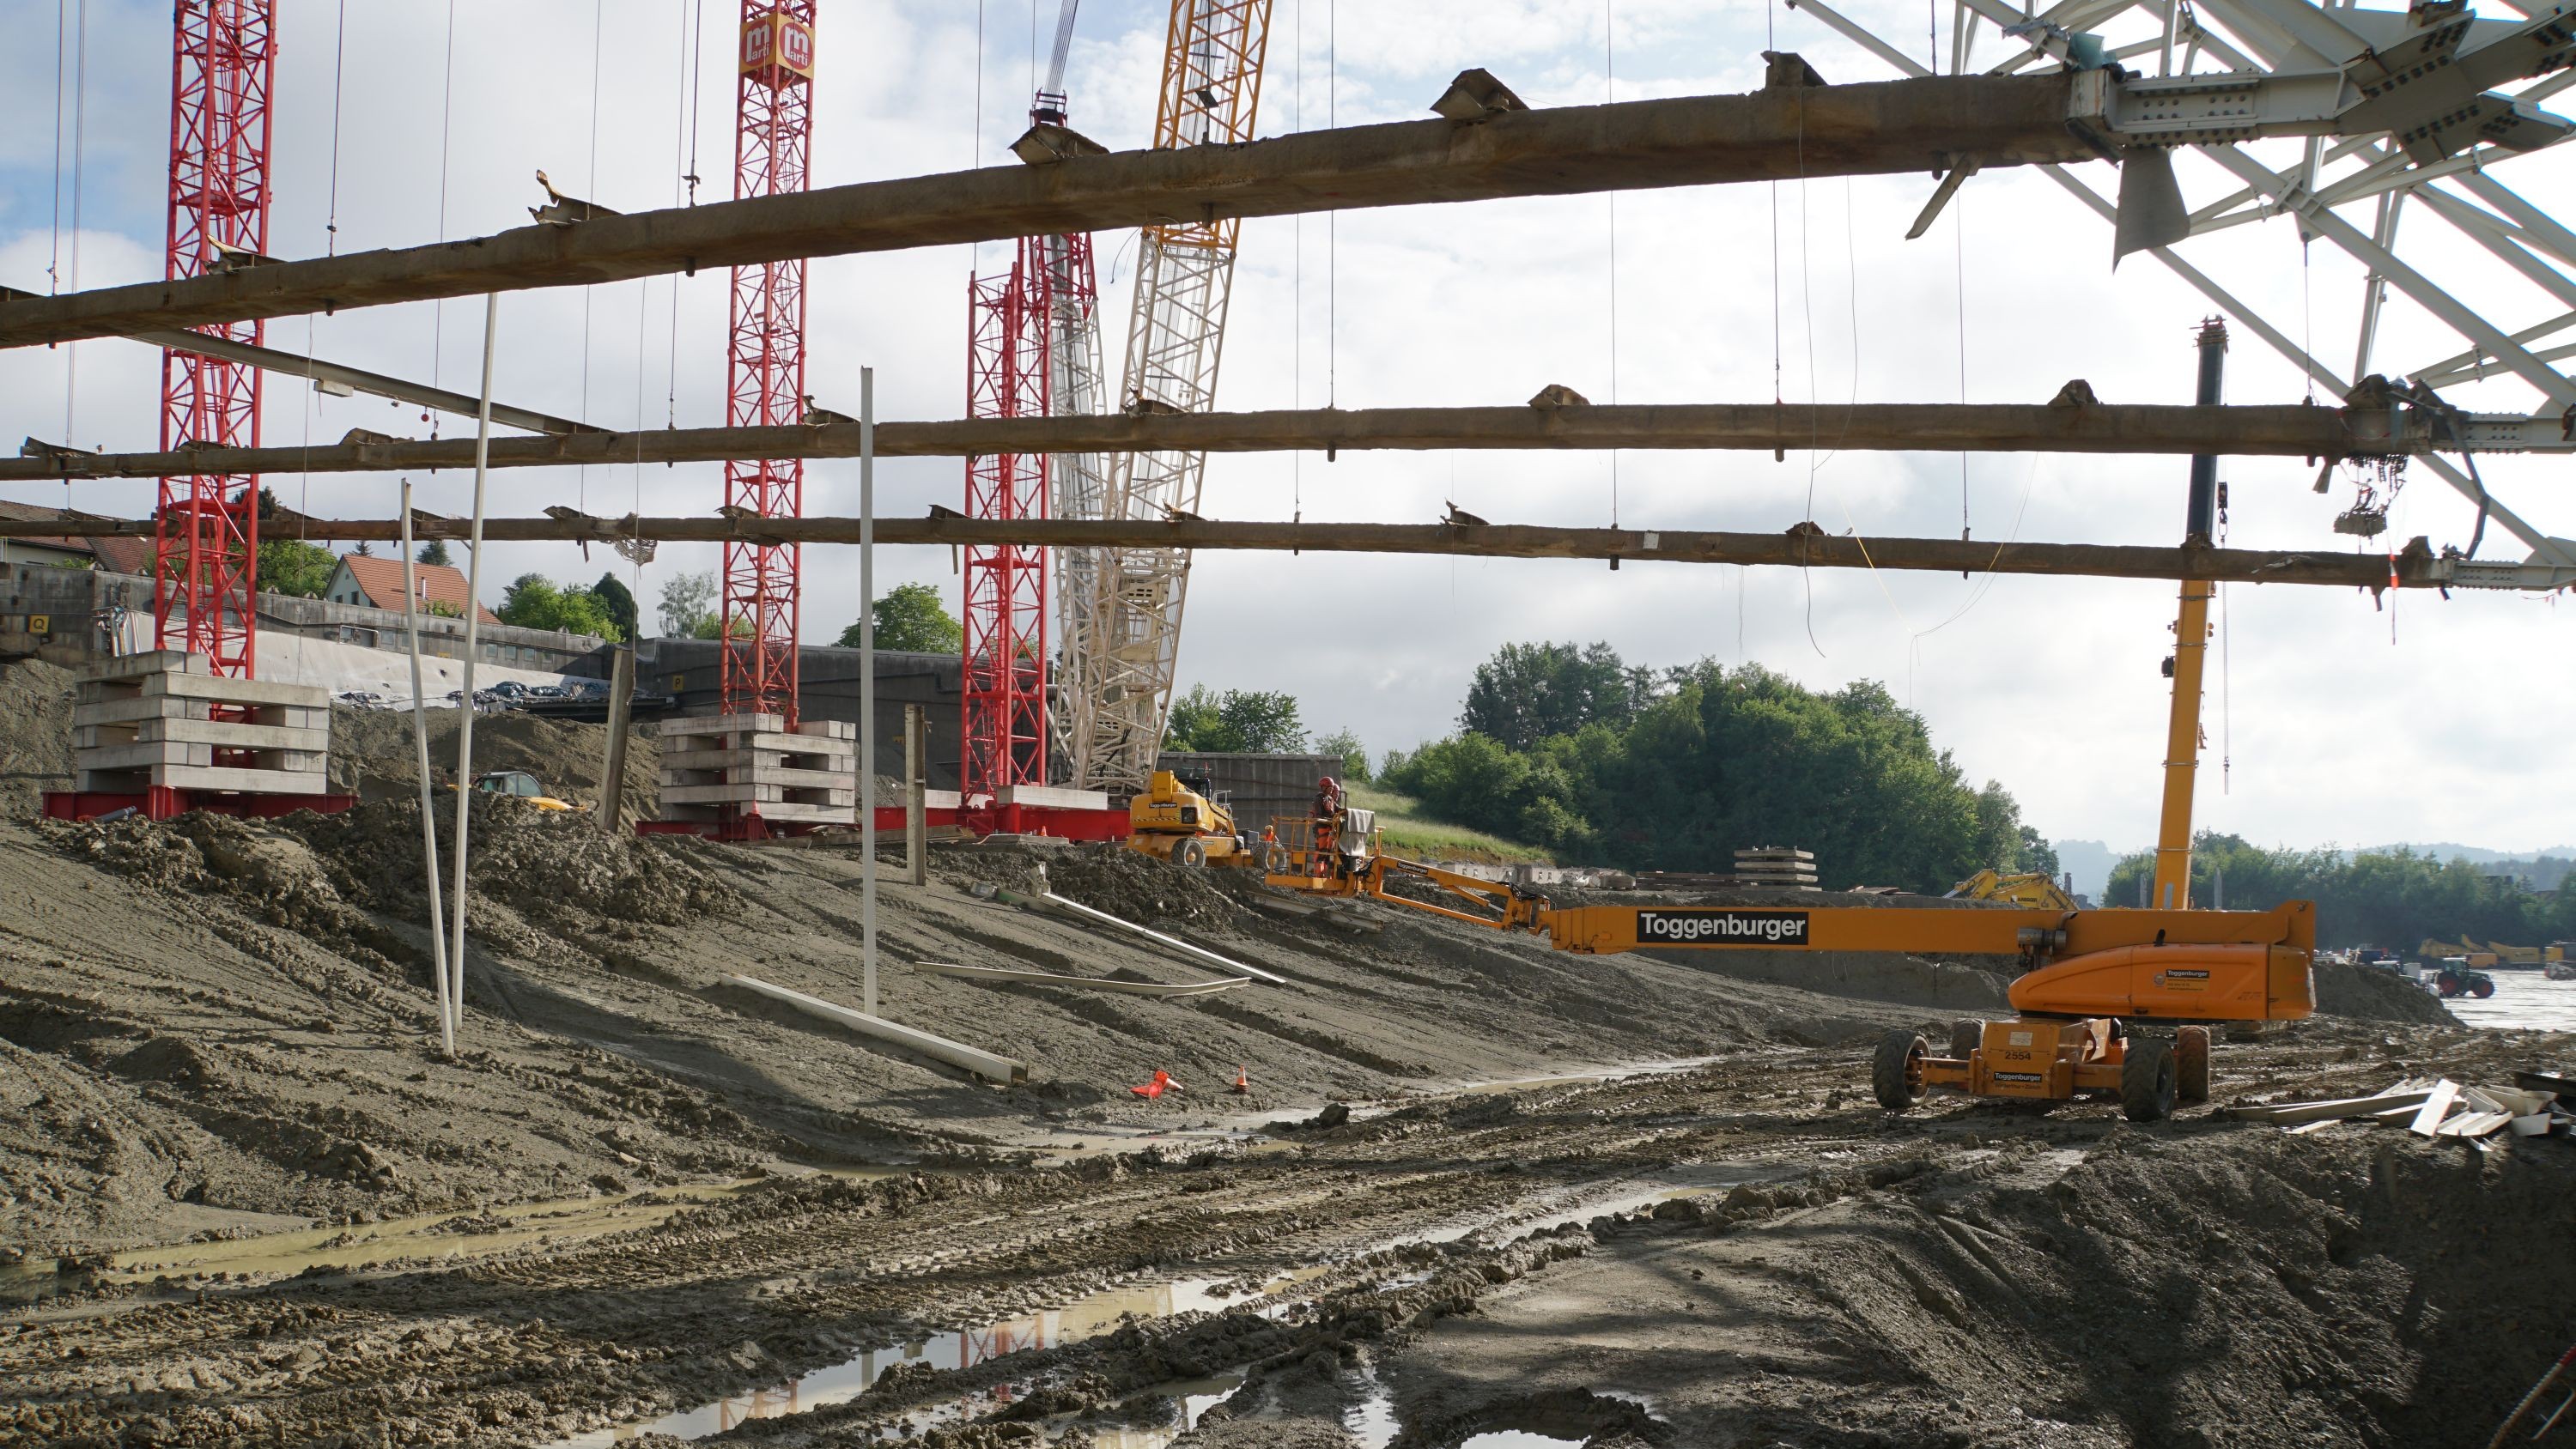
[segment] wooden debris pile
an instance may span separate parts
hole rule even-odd
[[[2220,1115],[2241,1120],[2273,1123],[2296,1135],[2315,1132],[2341,1122],[2400,1124],[2417,1135],[2482,1141],[2502,1135],[2533,1136],[2576,1133],[2576,1115],[2561,1099],[2562,1080],[2542,1073],[2518,1073],[2515,1088],[2464,1085],[2445,1078],[2404,1080],[2365,1097],[2241,1105],[2224,1109]],[[2569,1098],[2576,1098],[2576,1080],[2562,1084]]]

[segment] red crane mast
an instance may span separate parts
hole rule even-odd
[[[274,0],[178,0],[176,7],[166,270],[169,279],[201,276],[265,254],[271,203],[270,109],[275,67]],[[256,672],[253,594],[256,587],[259,493],[256,476],[199,474],[161,479],[155,536],[154,646],[203,654],[216,675],[250,677]],[[230,448],[260,446],[261,371],[255,367],[167,349],[163,354],[161,444],[165,452],[191,444]],[[196,330],[256,345],[265,340],[262,322],[216,324]]]
[[[801,192],[808,188],[816,0],[744,0],[740,50],[735,199]],[[792,728],[798,723],[798,626],[801,558],[798,545],[729,540],[723,548],[721,708],[724,714],[777,714]],[[728,425],[735,427],[791,426],[801,421],[806,405],[805,297],[807,262],[800,258],[733,269],[728,340]],[[802,516],[803,462],[788,460],[736,460],[726,465],[725,504],[736,517],[791,518]]]

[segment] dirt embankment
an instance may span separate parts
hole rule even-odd
[[[478,716],[474,732],[475,771],[522,769],[533,773],[544,785],[579,804],[595,805],[600,798],[606,733],[602,726],[503,712]],[[367,800],[417,797],[418,776],[412,714],[407,710],[376,710],[334,706],[332,721],[331,777],[334,789]],[[659,738],[651,723],[639,723],[630,730],[622,823],[651,818],[658,793]],[[452,708],[426,712],[433,780],[442,786],[453,779],[461,714]]]
[[[42,792],[69,789],[74,785],[71,718],[74,672],[32,658],[0,665],[0,771],[0,819],[29,820],[40,814]]]

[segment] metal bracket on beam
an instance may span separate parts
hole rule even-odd
[[[79,467],[81,460],[101,456],[99,453],[51,443],[30,436],[23,439],[19,456],[44,459],[58,471],[67,474],[74,474]]]
[[[1459,73],[1440,97],[1432,103],[1431,110],[1444,118],[1463,124],[1478,124],[1508,112],[1529,110],[1527,104],[1489,71],[1481,68],[1470,68]]]
[[[536,179],[548,197],[548,206],[528,208],[531,217],[540,225],[571,226],[597,218],[617,216],[621,214],[594,203],[567,196],[554,187],[543,169],[535,171]]]
[[[207,263],[207,272],[216,274],[236,272],[256,267],[278,265],[281,259],[258,253],[252,250],[209,238],[208,244],[215,254]]]
[[[2443,588],[2552,592],[2564,589],[2576,589],[2576,567],[2545,563],[2536,555],[2521,563],[2486,562],[2448,556],[2433,562],[2427,571],[2430,578]],[[2576,557],[2576,542],[2563,539],[2550,540],[2567,556]]]
[[[1061,124],[1043,121],[1033,125],[1009,147],[1014,155],[1029,165],[1047,165],[1081,157],[1107,155],[1109,148]]]

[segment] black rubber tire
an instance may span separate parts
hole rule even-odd
[[[2202,1103],[2209,1100],[2211,1085],[2211,1035],[2208,1026],[2186,1026],[2177,1028],[2175,1046],[2177,1077],[2176,1096],[2182,1103]]]
[[[1985,1023],[1979,1019],[1959,1019],[1951,1025],[1948,1055],[1954,1059],[1965,1060],[1980,1047]]]
[[[2137,1122],[2153,1122],[2170,1117],[2177,1097],[2177,1069],[2173,1044],[2163,1038],[2132,1036],[2127,1041],[2122,1074],[2121,1101],[2127,1119]]]
[[[2479,1000],[2493,997],[2496,988],[2492,978],[2482,976],[2473,980],[2469,988],[2469,994]]]
[[[1882,1108],[1894,1112],[1908,1111],[1926,1092],[1921,1063],[1928,1055],[1928,1043],[1920,1033],[1900,1028],[1889,1032],[1878,1046],[1873,1065],[1873,1089]]]
[[[1200,839],[1192,838],[1177,842],[1170,857],[1178,865],[1193,868],[1203,866],[1206,861],[1206,847]]]
[[[1274,842],[1264,846],[1262,865],[1267,874],[1285,874],[1289,867],[1289,854],[1287,846]]]

